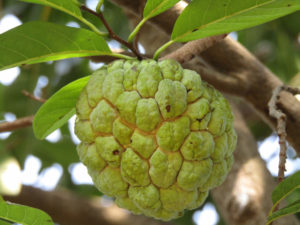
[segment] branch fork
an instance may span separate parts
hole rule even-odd
[[[100,19],[106,28],[109,34],[110,38],[111,38],[117,41],[128,48],[129,49],[136,55],[139,60],[143,59],[143,57],[138,51],[133,44],[128,42],[124,40],[112,31],[112,30],[104,17],[103,13],[99,10],[96,10],[99,12],[96,12],[90,9],[84,5],[81,5],[80,8],[85,11],[86,11],[91,14],[94,15]]]

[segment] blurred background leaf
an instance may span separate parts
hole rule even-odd
[[[0,218],[8,221],[25,225],[39,224],[40,225],[51,225],[55,224],[52,221],[51,217],[44,212],[38,209],[32,208],[31,207],[14,204],[4,202],[0,202]]]

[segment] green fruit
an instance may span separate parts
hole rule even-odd
[[[206,83],[202,82],[200,77],[196,72],[182,68],[176,61],[168,60],[157,62],[153,60],[131,61],[118,60],[107,66],[103,67],[92,75],[87,85],[83,90],[77,104],[77,118],[75,128],[75,132],[82,142],[77,148],[80,159],[86,166],[97,188],[103,193],[114,198],[117,205],[127,209],[136,214],[142,214],[163,220],[168,220],[182,216],[185,209],[194,209],[200,206],[205,200],[210,189],[219,185],[223,182],[232,165],[233,159],[233,154],[236,144],[236,134],[233,128],[233,117],[229,104],[219,92]]]

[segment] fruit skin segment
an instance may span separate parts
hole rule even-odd
[[[147,216],[166,221],[182,216],[185,210],[198,208],[207,198],[209,190],[221,184],[225,179],[233,163],[233,152],[236,146],[237,136],[233,127],[233,116],[229,105],[225,98],[216,90],[208,84],[202,81],[200,76],[194,71],[183,69],[179,63],[173,60],[165,60],[158,62],[154,60],[118,60],[94,72],[79,98],[76,107],[77,118],[75,125],[75,133],[82,142],[78,145],[77,149],[80,159],[87,167],[96,187],[103,193],[114,198],[117,205],[130,211],[135,214],[143,214]]]

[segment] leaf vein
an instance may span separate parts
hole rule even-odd
[[[58,30],[53,29],[51,30],[57,33],[57,34],[63,37],[67,40],[72,43],[80,50],[82,50],[80,46],[73,40],[68,37],[64,34],[60,32],[56,31]]]
[[[223,21],[231,17],[244,13],[248,11],[250,11],[258,7],[261,7],[269,4],[277,0],[270,0],[270,1],[259,4],[258,5],[257,0],[255,6],[250,7],[246,9],[239,11],[223,17],[219,19],[213,21],[203,25],[198,26],[196,29],[199,30],[209,26],[210,25]],[[193,32],[191,31],[189,31],[173,39],[175,41],[185,37],[187,35]],[[210,6],[211,1],[212,0],[210,0],[209,4]],[[201,24],[203,24],[203,20],[204,22],[203,18]],[[207,14],[207,9],[206,12]]]
[[[12,49],[8,48],[5,47],[0,45],[0,48],[13,52],[15,54],[17,54],[21,56],[26,59],[28,59],[28,57],[21,53]]]
[[[24,34],[16,33],[16,35],[18,35],[22,37],[26,38],[35,42],[38,43],[43,46],[51,53],[53,53],[53,51],[44,43],[29,36]]]

